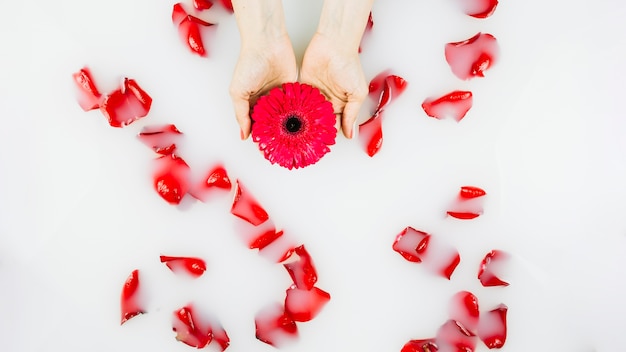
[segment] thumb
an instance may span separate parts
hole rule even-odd
[[[354,133],[353,129],[358,115],[358,113],[362,104],[362,100],[356,100],[352,101],[348,101],[345,106],[343,111],[342,118],[342,131],[346,138],[351,139]]]
[[[241,139],[243,140],[247,139],[250,134],[251,127],[250,110],[250,103],[248,99],[237,97],[238,98],[233,97],[232,100],[236,118],[241,130]]]

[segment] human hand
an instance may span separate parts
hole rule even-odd
[[[242,140],[247,139],[250,134],[251,128],[250,109],[256,102],[258,98],[266,93],[272,88],[286,82],[294,81],[297,77],[297,66],[294,52],[285,27],[285,22],[282,4],[282,0],[233,0],[232,2],[241,37],[241,46],[239,58],[235,68],[229,91],[233,104],[236,117],[240,127]]]
[[[248,139],[251,129],[250,108],[255,104],[257,99],[266,93],[272,88],[286,82],[294,81],[297,76],[297,69],[295,55],[289,37],[285,37],[265,47],[253,46],[242,48],[233,76],[230,87],[230,94],[233,104],[236,117],[240,127],[242,140]]]
[[[348,138],[352,138],[354,126],[360,109],[368,92],[368,88],[361,65],[357,50],[348,50],[335,39],[318,32],[313,37],[304,55],[301,72],[301,79],[303,83],[307,83],[318,88],[331,101],[335,113],[340,115],[341,127],[344,135]]]

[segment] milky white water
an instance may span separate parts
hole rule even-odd
[[[7,1],[0,13],[0,260],[0,351],[190,351],[171,332],[171,312],[191,302],[220,320],[233,341],[229,351],[273,351],[254,338],[254,313],[275,301],[281,301],[291,281],[285,270],[247,248],[230,209],[233,194],[218,193],[206,204],[191,202],[178,210],[160,200],[151,187],[152,152],[134,137],[145,124],[173,123],[185,134],[179,149],[193,170],[207,170],[219,161],[234,179],[239,178],[289,237],[305,244],[318,269],[318,286],[331,294],[332,299],[316,319],[299,325],[300,340],[283,351],[398,351],[407,340],[432,337],[446,320],[449,298],[461,289],[474,293],[485,310],[504,302],[509,308],[508,338],[503,351],[619,351],[626,322],[626,206],[626,122],[623,106],[626,77],[625,5],[609,0],[593,2],[503,0],[492,17],[482,21],[463,15],[455,1],[377,0],[374,9],[374,30],[363,44],[362,63],[368,79],[387,68],[409,81],[406,91],[385,110],[383,147],[374,158],[367,157],[358,140],[348,141],[339,135],[336,146],[316,165],[292,172],[269,164],[251,141],[240,142],[227,91],[240,40],[233,17],[219,11],[213,15],[221,23],[209,34],[209,60],[193,56],[180,42],[170,18],[173,2],[134,1]],[[71,75],[86,64],[103,92],[112,91],[124,76],[132,77],[155,99],[148,117],[124,129],[111,129],[98,111],[83,113],[74,97]],[[404,260],[390,248],[396,236],[406,225],[435,234],[458,249],[462,259],[450,282]],[[444,58],[444,43],[466,39],[479,32],[491,33],[499,40],[500,58],[483,79],[461,81],[452,74]],[[299,60],[316,25],[322,1],[284,0],[288,26]],[[461,122],[428,118],[420,107],[426,97],[454,90],[472,90],[475,104]],[[134,268],[141,270],[148,313],[119,326],[119,296],[123,282]],[[480,218],[466,222],[444,216],[462,185],[474,185],[487,190]],[[512,254],[505,277],[509,287],[481,288],[476,276],[481,259],[494,247]],[[159,254],[197,256],[207,261],[207,272],[197,280],[175,275],[159,261]],[[358,121],[368,119],[368,103]]]

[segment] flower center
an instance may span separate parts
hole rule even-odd
[[[292,115],[290,116],[289,116],[285,122],[285,127],[287,131],[291,133],[295,133],[299,132],[302,126],[302,122],[300,118],[298,116]]]

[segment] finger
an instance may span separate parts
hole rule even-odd
[[[250,134],[251,125],[250,114],[250,104],[249,100],[241,98],[232,98],[235,115],[241,130],[241,139],[246,140]]]
[[[342,116],[342,130],[347,139],[352,139],[354,131],[354,127],[360,108],[362,104],[362,100],[356,100],[354,101],[350,101],[345,105]]]

